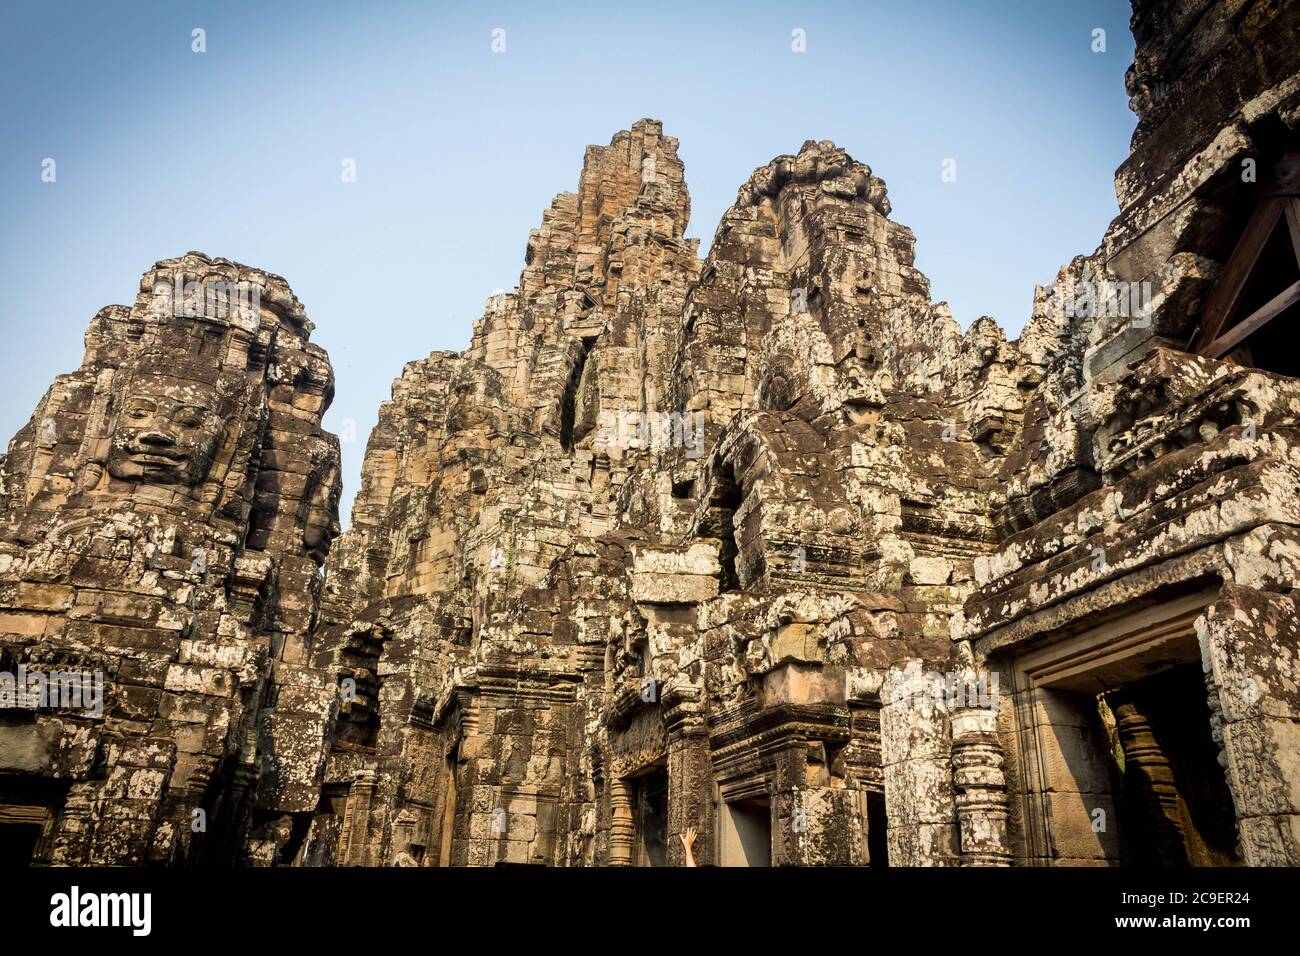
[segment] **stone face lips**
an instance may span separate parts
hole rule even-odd
[[[84,691],[102,685],[102,695],[12,696],[6,703],[0,747],[2,802],[44,809],[35,857],[57,863],[232,862],[261,853],[260,833],[275,821],[315,808],[334,691],[332,678],[306,667],[323,558],[338,531],[339,461],[337,440],[319,425],[333,392],[333,374],[323,350],[307,341],[312,325],[282,278],[192,252],[160,263],[143,277],[135,305],[106,307],[90,323],[82,368],[56,380],[26,427],[12,440],[0,474],[0,648],[5,674],[74,675]]]

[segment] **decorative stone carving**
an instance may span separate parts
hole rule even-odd
[[[1187,353],[1210,294],[1226,323],[1233,234],[1260,198],[1240,180],[1239,160],[1257,155],[1285,173],[1300,119],[1295,4],[1136,0],[1129,90],[1140,123],[1115,181],[1121,210],[1095,252],[1064,265],[1014,341],[987,315],[964,331],[915,265],[916,236],[893,219],[884,181],[833,143],[815,140],[754,170],[723,217],[705,259],[685,236],[691,205],[676,141],[649,119],[586,151],[576,191],[558,194],[528,239],[518,287],[489,299],[465,353],[438,352],[404,367],[370,437],[350,528],[337,543],[338,448],[319,423],[333,390],[330,368],[284,280],[196,254],[158,264],[133,307],[105,308],[91,324],[83,368],[58,380],[0,465],[0,652],[6,665],[105,673],[110,693],[99,717],[39,706],[0,730],[0,813],[55,821],[41,857],[63,862],[244,861],[261,865],[679,865],[688,829],[700,863],[982,866],[1127,862],[1140,809],[1198,808],[1190,860],[1296,864],[1296,588],[1300,575],[1300,398],[1287,351],[1255,343],[1253,367]],[[1153,716],[1140,682],[1170,679],[1171,708]],[[33,805],[38,787],[3,792],[3,777],[57,783],[58,799]],[[1004,681],[972,702],[961,683],[970,672]],[[1292,204],[1295,184],[1277,175],[1265,199]]]
[[[285,862],[293,856],[294,815],[315,808],[334,693],[330,676],[303,666],[320,581],[315,572],[337,530],[338,446],[319,424],[333,389],[325,354],[308,342],[311,325],[283,279],[194,253],[158,264],[144,278],[134,307],[108,307],[91,322],[82,368],[58,379],[4,458],[0,510],[0,653],[11,672],[76,674],[83,685],[102,687],[102,700],[40,702],[0,729],[0,762],[9,773],[4,801],[44,793],[52,823],[47,860],[59,863]],[[204,288],[251,289],[253,307],[176,314],[160,291],[179,274],[201,301]],[[47,759],[19,767],[3,756],[29,726],[50,742]],[[244,846],[249,827],[263,834]]]

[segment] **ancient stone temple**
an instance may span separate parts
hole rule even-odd
[[[577,193],[558,196],[531,239],[517,292],[491,300],[464,355],[437,354],[404,370],[372,436],[352,525],[331,557],[313,666],[338,672],[347,689],[324,778],[324,798],[303,851],[306,863],[659,865],[683,862],[682,832],[696,829],[695,859],[735,866],[958,858],[946,717],[912,728],[910,712],[882,725],[884,679],[914,663],[951,668],[950,620],[974,585],[974,560],[996,546],[998,469],[1058,341],[1042,320],[1022,345],[1010,344],[990,319],[963,334],[914,266],[914,236],[890,219],[884,182],[832,144],[813,142],[757,171],[742,187],[703,264],[682,237],[689,206],[675,141],[647,120],[588,153]]]
[[[312,324],[282,278],[193,253],[159,263],[143,277],[134,306],[107,306],[90,322],[82,368],[58,378],[0,462],[0,828],[5,857],[60,864],[222,863],[247,859],[271,862],[295,825],[305,827],[318,801],[325,735],[335,695],[333,675],[309,667],[310,634],[320,587],[319,567],[338,531],[339,445],[319,424],[333,391],[333,372],[322,350],[307,341]]]
[[[1121,211],[1096,253],[1067,265],[1013,343],[986,317],[963,334],[914,266],[914,236],[892,220],[884,183],[832,144],[812,142],[754,172],[724,217],[704,263],[682,238],[689,206],[675,142],[647,120],[587,154],[577,193],[558,196],[530,239],[518,290],[491,300],[465,354],[437,354],[406,367],[371,439],[353,524],[331,559],[315,667],[338,672],[348,688],[303,860],[318,864],[675,865],[685,860],[680,835],[696,829],[695,859],[718,864],[1300,863],[1298,800],[1295,417],[1300,409],[1293,333],[1300,178],[1295,4],[1139,3],[1133,20],[1139,48],[1129,81],[1140,124],[1116,182]]]
[[[3,463],[0,634],[7,668],[105,674],[101,716],[35,702],[0,714],[0,832],[38,862],[227,862],[311,866],[664,866],[699,865],[1300,865],[1300,385],[1300,3],[1136,0],[1129,89],[1139,125],[1115,183],[1120,211],[1098,246],[1040,289],[1018,340],[984,316],[964,332],[915,266],[915,236],[893,219],[884,181],[832,143],[812,141],[754,171],[723,218],[705,259],[685,233],[691,207],[676,141],[648,119],[587,150],[576,192],[559,194],[529,238],[518,288],[490,298],[468,349],[408,363],[371,434],[350,528],[333,546],[338,451],[319,424],[332,379],[299,305],[280,279],[200,256],[160,263],[133,309],[106,309],[92,325],[83,369],[58,381]],[[180,268],[258,288],[261,305],[218,320],[159,307],[159,275]]]
[[[1002,677],[997,718],[961,711],[952,717],[953,796],[961,862],[1009,856],[1016,863],[1128,863],[1168,865],[1294,865],[1300,862],[1300,710],[1297,536],[1300,393],[1296,304],[1300,295],[1300,5],[1288,3],[1135,2],[1132,23],[1138,49],[1127,80],[1138,122],[1130,154],[1115,176],[1120,213],[1092,256],[1075,260],[1037,300],[1026,338],[1039,328],[1056,339],[1043,379],[1031,392],[998,476],[1002,490],[992,503],[998,544],[976,560],[974,585],[952,622],[953,644]],[[1051,324],[1065,298],[1068,323]]]

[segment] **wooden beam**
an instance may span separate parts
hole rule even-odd
[[[1291,197],[1286,201],[1286,218],[1292,246],[1297,260],[1297,265],[1300,266],[1300,198]]]
[[[1207,357],[1218,358],[1230,351],[1249,336],[1263,327],[1288,308],[1300,301],[1300,280],[1288,287],[1255,312],[1231,328],[1224,334],[1208,344],[1202,352]]]
[[[47,807],[42,806],[10,805],[0,805],[0,824],[9,825],[42,825],[48,815],[49,811]]]
[[[1264,200],[1258,205],[1229,258],[1220,277],[1202,307],[1199,326],[1190,343],[1191,351],[1207,354],[1204,347],[1215,341],[1222,333],[1228,319],[1238,304],[1252,270],[1262,253],[1283,211],[1283,199],[1272,198]]]

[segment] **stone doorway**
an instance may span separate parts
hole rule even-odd
[[[0,784],[0,867],[14,867],[47,864],[52,849],[55,824],[65,793],[65,788],[44,779],[11,779]]]
[[[770,867],[772,862],[772,829],[770,800],[763,798],[731,801],[723,804],[720,855],[722,865],[736,867]]]
[[[669,780],[666,765],[657,765],[632,781],[634,790],[633,796],[635,844],[634,865],[645,867],[668,867],[668,798]]]
[[[1122,851],[1126,864],[1141,866],[1209,866],[1240,865],[1232,800],[1222,769],[1217,763],[1218,749],[1207,731],[1211,716],[1205,700],[1203,675],[1199,663],[1188,663],[1133,683],[1101,697],[1099,711],[1111,743],[1110,757]]]
[[[1156,866],[1231,865],[1238,863],[1234,807],[1211,733],[1211,717],[1194,624],[1218,588],[1161,600],[1051,641],[1011,661],[1016,742],[1023,773],[1021,862],[1042,865],[1137,865]]]
[[[39,842],[48,817],[48,809],[43,807],[5,805],[0,807],[0,866],[17,867],[30,865],[34,860]]]

